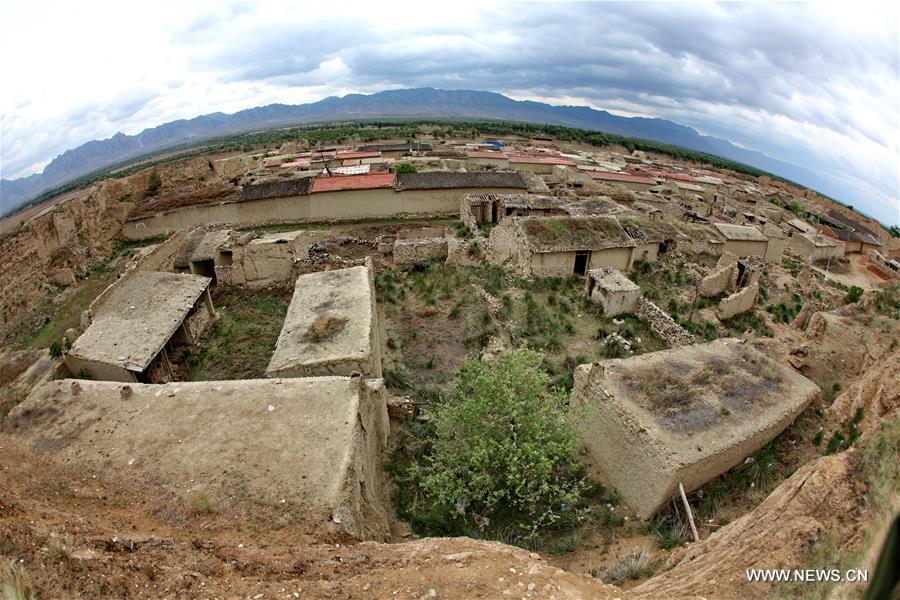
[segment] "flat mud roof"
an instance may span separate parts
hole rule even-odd
[[[211,282],[209,278],[195,275],[155,272],[134,272],[115,283],[93,317],[92,323],[76,341],[69,352],[73,357],[122,367],[135,372],[143,371],[171,338]]]
[[[368,265],[302,275],[297,278],[293,295],[276,347],[266,371],[268,377],[297,377],[321,375],[350,375],[354,370],[367,376],[380,377],[381,371],[375,308],[375,296],[372,270]]]
[[[388,504],[382,485],[381,455],[389,430],[383,385],[380,380],[366,381],[357,377],[319,377],[313,378],[171,383],[162,385],[73,380],[53,380],[38,388],[9,415],[8,426],[36,451],[57,454],[61,460],[125,484],[132,479],[159,485],[161,497],[149,499],[158,503],[171,493],[183,497],[191,493],[203,493],[221,511],[243,498],[290,516],[310,533],[345,532],[359,538],[382,539],[388,534]]]
[[[736,339],[721,339],[717,341],[577,367],[572,402],[586,407],[588,413],[581,423],[583,441],[594,458],[626,500],[644,519],[652,515],[670,496],[680,480],[690,492],[744,460],[786,428],[820,391],[816,385],[788,367],[776,363],[749,344]]]

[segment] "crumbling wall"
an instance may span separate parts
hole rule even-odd
[[[491,230],[488,246],[486,253],[488,261],[494,265],[507,267],[524,276],[532,276],[531,267],[528,261],[523,258],[524,249],[528,247],[527,241],[521,231],[515,225],[516,219],[508,218],[503,220]]]
[[[686,346],[696,343],[695,337],[680,326],[663,310],[646,298],[641,297],[637,304],[636,313],[640,318],[647,322],[651,329],[671,347]]]
[[[754,284],[746,287],[721,300],[717,309],[717,318],[721,320],[725,320],[740,314],[750,311],[755,307],[759,290],[758,282]]]
[[[729,252],[725,252],[720,257],[714,270],[702,279],[699,284],[698,290],[700,297],[710,297],[715,296],[731,289],[736,277],[735,270],[737,263],[737,257]]]
[[[402,266],[423,265],[434,259],[446,259],[448,255],[448,246],[446,238],[414,238],[410,239],[396,239],[393,248],[393,256],[395,264]]]

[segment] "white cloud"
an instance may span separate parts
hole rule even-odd
[[[587,104],[621,114],[664,117],[807,167],[843,185],[862,201],[854,202],[888,220],[900,221],[897,205],[900,126],[900,56],[897,31],[898,13],[894,4],[805,3],[508,3],[454,2],[452,12],[439,3],[406,2],[381,8],[368,2],[341,2],[316,11],[285,2],[246,3],[205,0],[200,2],[124,3],[3,2],[0,23],[0,75],[6,84],[0,98],[0,168],[5,179],[41,170],[57,154],[87,141],[217,111],[230,112],[275,102],[302,103],[333,95],[426,85],[499,91],[558,104]]]

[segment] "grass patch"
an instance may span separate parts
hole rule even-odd
[[[616,585],[620,585],[629,580],[635,580],[651,576],[655,571],[655,563],[650,559],[650,555],[642,549],[628,554],[613,566],[608,569],[603,573],[602,580],[606,583]]]
[[[309,343],[320,343],[332,339],[343,330],[348,320],[347,318],[333,317],[335,316],[326,314],[316,319],[307,332],[303,335],[303,340]]]
[[[274,291],[258,292],[235,287],[216,289],[214,304],[220,317],[197,347],[184,350],[184,379],[190,381],[264,378],[266,368],[273,352],[285,318],[291,295],[290,289]]]
[[[67,534],[59,534],[55,532],[51,532],[46,543],[42,548],[42,551],[49,560],[54,561],[68,560],[71,556],[74,543],[71,537]]]
[[[12,558],[4,567],[0,574],[0,594],[4,600],[37,600],[37,595],[33,585],[26,571],[22,565],[18,564],[16,560]]]
[[[212,514],[216,511],[214,505],[209,497],[204,492],[194,492],[186,495],[185,500],[190,509],[191,513],[195,515],[205,515]]]

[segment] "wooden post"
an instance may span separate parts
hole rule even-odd
[[[699,542],[699,537],[694,521],[690,505],[689,505],[684,488],[681,482],[679,482],[678,486],[681,498],[683,502],[688,518],[693,538],[695,542]]]

